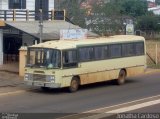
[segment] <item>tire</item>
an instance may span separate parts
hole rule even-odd
[[[45,87],[41,87],[41,90],[46,91],[47,91],[51,88]]]
[[[119,74],[118,79],[116,81],[117,85],[121,85],[125,83],[126,77],[126,71],[125,70],[121,70]]]
[[[69,91],[70,92],[72,93],[77,91],[79,87],[79,79],[77,77],[73,77],[73,79],[72,79],[70,84]]]

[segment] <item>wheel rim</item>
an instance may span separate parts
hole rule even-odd
[[[75,80],[73,80],[71,84],[72,91],[73,89],[74,91],[78,89],[78,82]]]
[[[126,77],[125,71],[121,71],[121,72],[119,76],[119,81],[122,85],[125,81],[125,75]]]

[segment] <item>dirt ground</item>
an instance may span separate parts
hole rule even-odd
[[[15,73],[6,72],[0,71],[0,79],[9,79],[10,78],[12,80],[17,80],[22,79],[23,81],[23,77],[19,77],[19,75]]]
[[[11,87],[16,87],[16,86],[24,84],[23,77],[18,77],[20,76],[16,73],[6,72],[0,71],[0,89],[6,87],[6,88]]]

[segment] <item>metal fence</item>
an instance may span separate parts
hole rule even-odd
[[[42,12],[43,14],[43,18],[46,20],[53,20],[54,18],[54,10],[45,12],[44,11],[40,11],[26,10],[0,10],[0,19],[6,21],[22,21],[20,20],[25,21],[23,20],[28,21],[39,20],[39,16],[40,18],[39,13]]]
[[[146,45],[147,59],[147,63],[148,67],[160,68],[160,42],[152,41],[148,41],[147,43],[146,41]]]

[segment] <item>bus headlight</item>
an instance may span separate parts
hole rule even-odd
[[[31,80],[33,80],[33,75],[31,74],[26,73],[24,76],[24,80],[26,81]]]
[[[55,77],[53,76],[47,76],[46,79],[46,81],[50,82],[54,82],[55,81]]]
[[[25,74],[24,79],[25,80],[29,80],[29,74]]]

